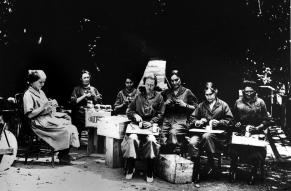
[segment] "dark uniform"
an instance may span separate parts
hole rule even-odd
[[[165,96],[165,100],[174,100],[174,102],[166,106],[165,109],[164,119],[162,131],[162,135],[163,141],[166,145],[165,148],[165,152],[172,152],[178,145],[183,151],[183,145],[187,145],[186,143],[185,137],[188,133],[188,127],[187,125],[189,121],[189,117],[193,111],[193,109],[181,107],[175,103],[176,100],[181,100],[187,104],[192,106],[197,107],[197,100],[196,96],[192,93],[190,89],[180,86],[176,95],[175,95],[173,90],[167,92]]]

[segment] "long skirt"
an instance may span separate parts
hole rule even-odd
[[[46,142],[57,151],[67,149],[71,146],[75,147],[79,147],[80,145],[79,141],[77,128],[71,123],[70,118],[66,114],[58,113],[58,115],[54,116],[47,115],[43,116],[40,116],[35,119],[31,120],[32,129],[36,134],[37,135]]]
[[[77,109],[73,109],[72,114],[72,120],[73,126],[74,124],[77,128],[80,135],[81,135],[81,132],[86,129],[85,126],[85,110],[84,108],[81,108]]]
[[[158,156],[159,152],[160,145],[158,143],[154,135],[141,135],[133,134],[129,134],[124,137],[124,138],[121,144],[121,148],[123,155],[124,158],[145,159],[152,159]]]

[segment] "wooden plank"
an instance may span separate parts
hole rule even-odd
[[[98,129],[97,134],[100,135],[113,138],[119,139],[123,139],[125,132],[126,127],[130,122],[130,120],[125,116],[110,116],[101,118],[100,119],[97,124]]]
[[[207,133],[209,133],[220,134],[224,132],[224,130],[214,130],[200,129],[199,129],[194,128],[189,130],[190,132],[194,132]]]
[[[148,75],[151,74],[155,74],[157,77],[157,86],[163,90],[167,89],[168,88],[166,82],[165,84],[166,72],[166,61],[164,60],[150,60],[147,65],[142,78],[139,84],[139,86],[143,85],[143,78]]]
[[[12,155],[14,153],[14,149],[12,148],[9,148],[5,149],[0,149],[0,154],[3,155]]]
[[[155,136],[159,135],[159,130],[157,129],[158,131],[157,132],[153,132],[152,129],[152,128],[147,129],[143,129],[139,128],[139,126],[135,124],[132,124],[132,123],[128,125],[126,129],[126,133],[142,134],[147,135],[157,135]]]
[[[110,137],[106,137],[106,144],[105,160],[105,164],[109,167],[114,168],[118,168],[122,167],[122,160],[121,145],[121,141],[123,140],[115,139]]]
[[[266,147],[268,143],[265,141],[256,139],[256,138],[241,136],[237,136],[233,135],[232,137],[231,144],[236,145],[243,145],[257,147]]]
[[[97,144],[98,140],[97,133],[97,129],[95,128],[89,128],[88,133],[88,141],[87,150],[87,154],[96,153],[97,151]]]
[[[97,153],[104,154],[106,150],[106,137],[98,135],[96,135],[97,137],[97,144],[96,142],[97,146]],[[97,131],[98,133],[98,130]]]

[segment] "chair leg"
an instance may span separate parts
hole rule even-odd
[[[265,173],[264,164],[265,166],[265,161],[262,161],[260,165],[260,178],[262,182],[264,181]]]
[[[222,159],[222,154],[220,153],[219,152],[217,158],[218,156],[218,162],[217,167],[218,165],[218,170],[221,171]]]
[[[23,163],[27,164],[28,157],[28,153],[27,152],[29,151],[26,151],[25,156],[25,162]]]
[[[51,162],[53,169],[54,167],[54,149],[52,147],[51,152],[51,158],[52,156]]]
[[[27,164],[28,157],[31,156],[32,152],[33,144],[33,138],[31,137],[29,137],[29,138],[28,142],[29,140],[27,151],[26,149],[25,156],[25,164]]]
[[[234,156],[232,156],[231,159],[230,167],[229,172],[229,181],[232,183],[236,181],[237,177],[237,173],[238,161],[238,157]]]

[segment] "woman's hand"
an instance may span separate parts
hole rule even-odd
[[[135,121],[138,122],[138,123],[143,121],[141,117],[137,114],[135,114],[134,117]]]
[[[211,120],[212,126],[213,127],[217,127],[219,125],[219,121],[215,119],[213,119]]]
[[[90,98],[88,97],[91,97],[92,93],[91,95],[91,92],[85,92],[84,94],[84,98],[86,97]]]
[[[152,125],[150,122],[144,121],[142,125],[143,127],[143,128],[147,129],[151,127]]]
[[[196,121],[195,124],[196,127],[199,127],[207,122],[208,121],[204,118],[201,119]]]
[[[186,107],[188,105],[182,100],[176,100],[177,105],[179,105],[181,107]]]
[[[237,128],[241,127],[241,123],[239,122],[238,121],[235,125],[236,129]]]
[[[255,126],[251,125],[248,125],[249,129],[249,132],[252,133],[253,133],[258,130]]]
[[[130,104],[130,101],[127,97],[124,101],[123,105],[126,106]]]
[[[52,113],[53,108],[52,107],[50,102],[48,101],[49,102],[45,102],[42,106],[43,110],[42,108],[42,112],[46,113],[44,114],[48,114]]]
[[[173,103],[173,100],[172,99],[168,99],[165,101],[165,105],[169,105]]]

